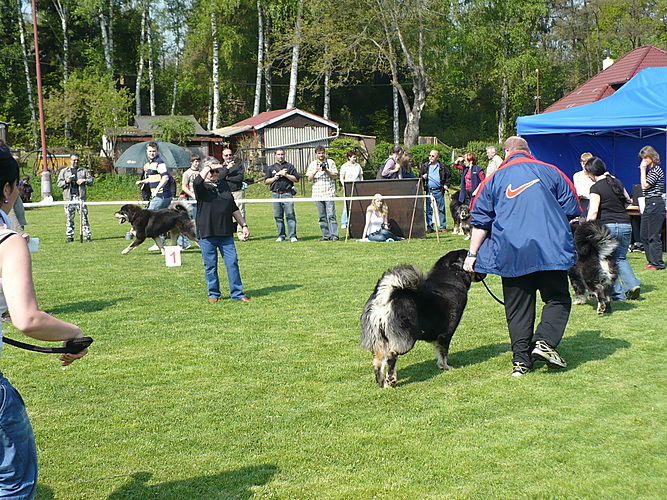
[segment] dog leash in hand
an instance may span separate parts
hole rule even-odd
[[[90,337],[85,337],[73,339],[66,341],[64,347],[58,347],[54,348],[38,346],[17,341],[3,335],[2,340],[8,344],[23,349],[43,353],[64,353],[77,354],[91,345],[94,340]]]
[[[481,281],[489,293],[499,304],[504,305],[504,302],[499,299],[490,289],[486,283],[484,279],[481,280]]]

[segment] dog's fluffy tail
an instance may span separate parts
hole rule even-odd
[[[417,307],[417,298],[418,292],[424,281],[423,273],[417,268],[411,265],[397,267],[386,271],[377,284],[373,293],[366,303],[361,319],[362,325],[362,335],[361,344],[363,348],[375,353],[379,353],[391,351],[401,354],[410,350],[419,334]]]
[[[618,242],[612,235],[609,229],[602,223],[598,220],[592,220],[581,223],[575,232],[574,237],[575,248],[580,257],[605,259],[610,257],[618,246]]]
[[[183,212],[187,213],[191,218],[192,214],[190,205],[182,201],[178,200],[179,201],[174,201],[170,204],[169,208],[176,211]]]

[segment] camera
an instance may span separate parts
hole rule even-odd
[[[324,161],[320,163],[320,168],[323,170],[327,170],[327,163],[328,162]]]

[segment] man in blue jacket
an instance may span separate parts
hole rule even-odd
[[[472,233],[470,249],[464,265],[465,270],[500,275],[502,279],[506,315],[513,351],[513,376],[521,376],[531,370],[535,361],[545,361],[550,368],[564,368],[566,363],[556,350],[563,336],[569,317],[571,306],[567,271],[575,262],[576,255],[569,220],[580,215],[581,211],[573,185],[563,173],[554,166],[539,161],[530,155],[526,141],[519,137],[510,137],[505,143],[505,160],[497,171],[482,183],[472,204]],[[535,327],[536,294],[538,290],[544,304],[540,323]]]

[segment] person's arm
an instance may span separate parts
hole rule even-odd
[[[642,189],[647,190],[653,187],[647,180],[647,174],[648,162],[646,158],[643,158],[639,166],[640,170],[640,182]]]
[[[241,225],[243,234],[243,239],[244,241],[248,239],[250,235],[250,231],[249,230],[246,222],[240,210],[237,210],[232,213],[232,215],[239,225]]]
[[[371,207],[369,206],[366,211],[365,224],[362,234],[362,239],[368,237],[367,233],[370,225],[371,213]]]
[[[84,184],[88,185],[92,185],[94,183],[94,179],[89,170],[84,168],[83,177],[79,179],[76,181],[78,185]]]
[[[586,219],[588,221],[597,219],[598,217],[601,198],[599,194],[591,192],[589,195],[589,204],[588,213]]]
[[[37,340],[52,341],[64,341],[83,337],[82,331],[75,325],[57,319],[44,312],[39,310],[33,281],[31,259],[26,242],[18,235],[12,235],[2,243],[0,251],[0,270],[2,277],[2,286],[13,325],[24,334]],[[59,358],[63,361],[62,365],[66,366],[87,353],[87,349],[77,354],[64,354]]]
[[[312,161],[309,165],[306,172],[306,176],[309,182],[314,182],[314,178],[316,173],[321,170],[317,161]]]
[[[488,230],[480,228],[474,227],[473,226],[472,230],[469,250],[468,255],[465,260],[463,266],[464,270],[469,272],[473,272],[477,256],[477,253],[483,242],[486,238],[488,234]]]
[[[330,178],[334,180],[338,178],[338,172],[337,168],[335,164],[331,159],[327,160],[328,166],[326,172]]]
[[[57,182],[57,186],[60,188],[65,188],[67,183],[65,179],[65,174],[68,169],[69,168],[63,168],[60,172],[58,176]]]

